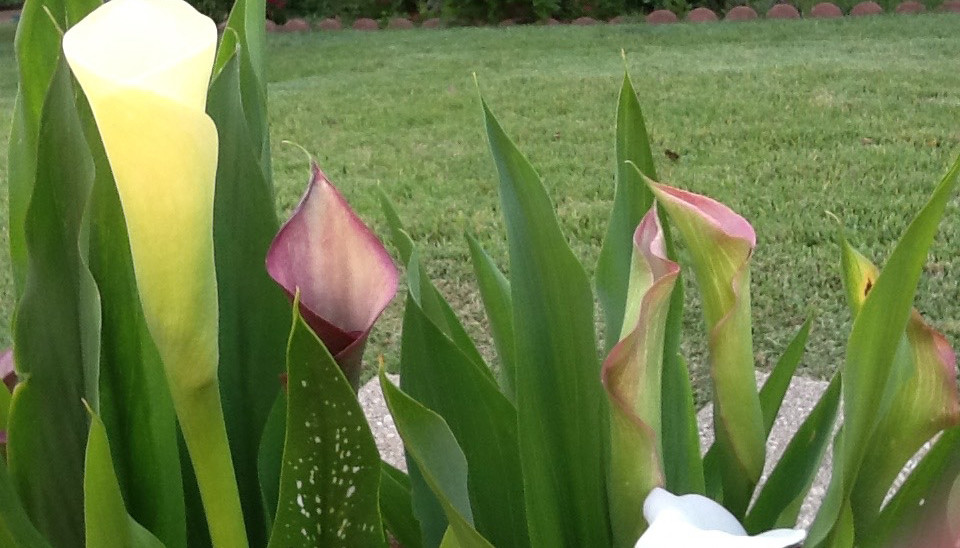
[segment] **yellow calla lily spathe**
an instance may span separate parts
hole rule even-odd
[[[117,187],[127,227],[136,280],[147,325],[162,359],[180,426],[196,473],[214,547],[244,547],[247,541],[220,401],[218,379],[218,305],[213,236],[213,210],[218,151],[217,129],[205,110],[207,89],[214,62],[217,37],[215,23],[181,0],[110,0],[64,34],[63,52],[90,104]]]
[[[212,120],[205,114],[206,91],[215,54],[216,32],[214,22],[179,0],[111,0],[66,33],[63,42],[65,56],[90,102],[115,179],[127,223],[136,276],[146,319],[173,382],[198,387],[216,377],[217,349],[217,302],[212,233],[214,187],[217,158],[217,132]]]

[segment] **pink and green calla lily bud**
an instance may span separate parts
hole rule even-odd
[[[650,526],[635,544],[635,548],[668,548],[691,547],[730,548],[793,548],[801,546],[806,537],[805,531],[796,529],[777,529],[751,536],[727,509],[706,497],[694,494],[677,496],[661,488],[654,488],[644,502],[643,513]]]
[[[714,421],[725,504],[738,516],[745,512],[754,488],[762,473],[765,457],[765,432],[754,373],[751,326],[749,261],[756,243],[756,236],[752,227],[745,219],[723,204],[707,197],[647,180],[648,185],[687,245],[701,296],[707,329],[711,376],[714,389]]]
[[[354,387],[358,387],[363,352],[368,336],[374,323],[395,295],[398,281],[398,272],[389,254],[375,234],[366,226],[316,164],[312,168],[312,179],[303,198],[292,216],[280,230],[269,249],[266,262],[268,273],[292,299],[298,289],[300,293],[300,310],[303,318],[327,347]]]
[[[957,385],[957,360],[954,352],[945,336],[926,323],[918,311],[913,310],[907,324],[901,347],[898,351],[894,370],[901,382],[889,383],[896,391],[889,395],[889,403],[878,407],[879,423],[861,468],[863,472],[855,485],[851,496],[856,519],[872,518],[880,508],[890,486],[905,464],[921,446],[940,431],[960,424],[960,396]],[[879,270],[870,260],[847,243],[843,241],[843,259],[844,280],[853,315],[858,313],[879,275]]]
[[[161,357],[179,422],[196,474],[214,547],[247,546],[247,541],[219,395],[218,302],[213,239],[213,209],[219,138],[215,125],[205,111],[207,90],[214,63],[217,35],[215,23],[182,0],[111,0],[93,11],[63,36],[63,52],[91,107],[117,188],[126,224],[137,285],[146,324]]]
[[[181,0],[112,0],[90,14],[66,33],[63,40],[64,53],[91,106],[115,180],[128,229],[132,259],[145,317],[172,383],[197,387],[216,381],[218,357],[218,306],[213,254],[213,204],[218,145],[217,129],[205,112],[206,93],[214,58],[217,37],[215,23]]]
[[[610,405],[610,435],[611,453],[608,468],[607,490],[615,546],[631,546],[646,526],[641,518],[644,500],[652,489],[664,483],[661,444],[661,379],[664,333],[671,295],[680,270],[676,263],[667,258],[662,232],[655,206],[644,217],[635,232],[629,284],[621,337],[604,362],[602,370],[602,379]]]

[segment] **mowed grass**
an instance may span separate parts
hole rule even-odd
[[[662,181],[722,200],[751,221],[759,237],[751,269],[756,362],[769,368],[807,315],[817,315],[803,366],[805,374],[824,377],[841,365],[850,322],[839,277],[838,216],[853,244],[880,263],[960,150],[960,17],[951,15],[891,16],[869,18],[708,25],[484,28],[270,36],[269,91],[278,209],[284,217],[292,210],[305,186],[309,168],[301,150],[281,143],[289,139],[311,151],[365,220],[386,235],[375,192],[378,183],[393,198],[434,279],[484,349],[493,356],[463,236],[473,232],[505,269],[507,252],[497,195],[497,176],[484,140],[475,75],[486,100],[541,174],[570,243],[591,275],[606,227],[614,188],[614,112],[625,65],[631,74],[646,116]],[[954,198],[928,260],[916,306],[956,344],[960,341],[960,213]],[[704,336],[694,281],[689,276],[684,348],[699,388],[706,387]],[[402,296],[398,298],[377,327],[367,356],[370,363],[381,353],[392,367],[398,361]],[[0,127],[8,128],[16,83],[10,32],[0,31]],[[3,264],[0,344],[10,344],[9,320],[13,307],[9,269]],[[7,133],[4,129],[0,149],[4,167]]]

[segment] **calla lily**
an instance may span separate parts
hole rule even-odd
[[[898,390],[888,397],[886,405],[878,406],[878,415],[882,416],[860,469],[864,472],[855,484],[852,496],[855,520],[871,520],[876,516],[891,484],[904,465],[922,445],[942,430],[960,424],[960,397],[956,382],[958,370],[956,356],[946,337],[927,324],[918,311],[913,309],[897,354],[893,374],[904,377],[901,382],[890,384]],[[842,260],[845,284],[849,302],[854,315],[859,313],[879,275],[879,269],[866,257],[844,241]],[[861,523],[865,529],[870,523]]]
[[[300,310],[303,318],[327,347],[354,387],[358,387],[363,349],[373,324],[395,295],[399,273],[382,243],[355,213],[315,163],[312,167],[312,179],[300,203],[292,216],[280,230],[269,249],[266,262],[268,273],[292,299],[299,288],[300,294]]]
[[[694,494],[677,496],[661,488],[654,488],[644,502],[643,515],[651,525],[635,544],[635,548],[665,548],[703,546],[713,548],[789,548],[801,546],[806,537],[806,531],[793,529],[776,529],[750,537],[743,527],[727,509],[706,497]]]
[[[756,244],[756,235],[751,225],[742,217],[723,204],[709,198],[647,180],[655,196],[679,231],[689,250],[703,303],[703,310],[709,334],[708,340],[711,375],[714,387],[714,423],[718,448],[718,458],[725,505],[739,516],[745,512],[754,488],[763,470],[766,436],[754,374],[751,327],[749,259]]]
[[[111,168],[126,221],[135,275],[147,324],[163,362],[183,434],[194,463],[215,546],[244,546],[246,541],[222,415],[217,377],[218,351],[218,303],[213,251],[213,205],[218,146],[217,130],[205,111],[207,87],[213,66],[217,36],[215,23],[181,0],[113,0],[96,9],[64,35],[63,51],[91,106]]]
[[[621,339],[612,350],[603,364],[602,379],[610,405],[611,456],[609,464],[607,488],[615,545],[629,547],[645,525],[640,517],[644,499],[651,489],[663,483],[661,436],[661,379],[664,333],[670,297],[679,273],[679,266],[667,258],[661,227],[655,206],[645,215],[634,234],[634,246]]]

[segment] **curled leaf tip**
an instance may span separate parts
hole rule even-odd
[[[318,166],[313,164],[312,178],[307,190],[292,216],[280,230],[270,247],[266,260],[267,271],[291,298],[299,288],[301,314],[355,384],[358,380],[362,350],[373,324],[395,295],[398,281],[398,272],[382,243],[356,214]]]
[[[728,236],[748,242],[751,248],[756,247],[756,234],[751,224],[744,218],[722,203],[706,196],[701,195],[652,181],[647,179],[658,199],[671,201],[682,207],[698,213],[701,217]]]

